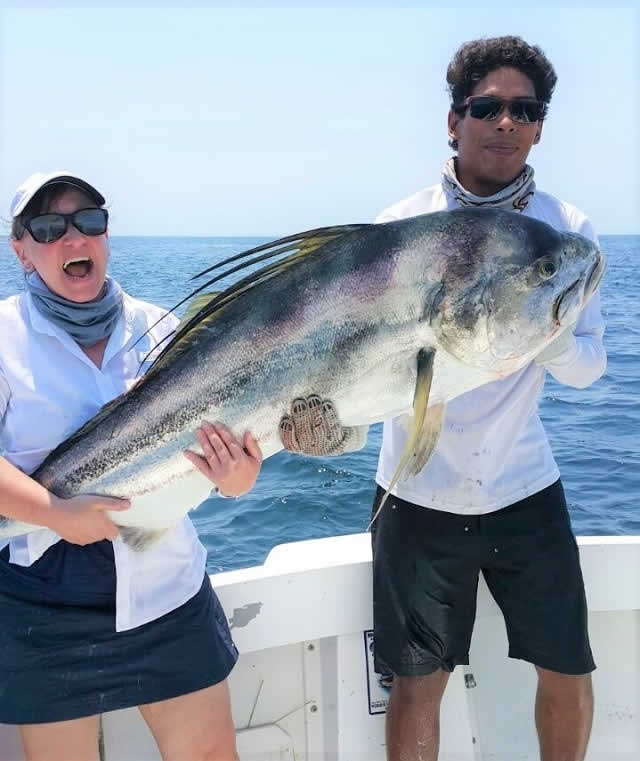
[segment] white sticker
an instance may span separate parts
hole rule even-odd
[[[378,675],[374,670],[374,638],[372,629],[364,632],[364,642],[367,673],[367,683],[368,709],[370,715],[385,713],[387,709],[390,693],[390,686],[382,686],[381,678],[385,683],[389,681],[389,675]]]

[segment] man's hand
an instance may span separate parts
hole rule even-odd
[[[239,496],[249,491],[253,486],[261,469],[262,455],[259,445],[250,433],[245,433],[243,444],[238,440],[227,427],[219,423],[213,424],[206,422],[196,430],[196,437],[203,451],[201,456],[187,449],[184,453],[191,463],[216,486],[223,496]]]
[[[573,331],[574,326],[570,326],[564,330],[546,347],[534,358],[535,364],[544,366],[550,363],[559,361],[565,361],[570,362],[577,352],[577,343]]]
[[[368,426],[342,427],[334,406],[331,401],[313,394],[305,398],[297,398],[292,402],[290,415],[283,415],[279,425],[280,437],[284,447],[290,452],[320,457],[337,456],[347,452],[359,450],[366,445]]]

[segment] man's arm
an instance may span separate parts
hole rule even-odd
[[[573,332],[569,331],[547,347],[536,359],[537,363],[545,366],[555,379],[561,383],[577,388],[585,388],[593,383],[605,373],[607,363],[606,352],[603,344],[604,324],[600,311],[600,294],[598,290],[583,311]]]
[[[603,375],[606,369],[607,359],[603,341],[605,326],[600,307],[600,290],[598,289],[582,312],[573,331],[567,330],[537,356],[536,363],[544,366],[558,382],[577,388],[584,388],[590,385]],[[598,240],[589,221],[585,219],[576,231],[598,244]]]

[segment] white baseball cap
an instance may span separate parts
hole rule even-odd
[[[66,171],[56,171],[48,173],[36,172],[27,178],[18,188],[10,206],[10,211],[12,218],[19,216],[36,193],[45,186],[53,184],[64,183],[74,186],[91,196],[99,206],[104,205],[105,200],[101,193],[86,181]]]

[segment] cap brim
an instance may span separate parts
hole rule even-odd
[[[81,178],[67,174],[61,174],[47,177],[43,182],[29,189],[29,192],[25,193],[13,210],[12,215],[14,218],[20,215],[24,210],[28,204],[36,195],[43,188],[58,184],[67,184],[77,188],[89,196],[100,206],[105,205],[105,198],[97,189]]]

